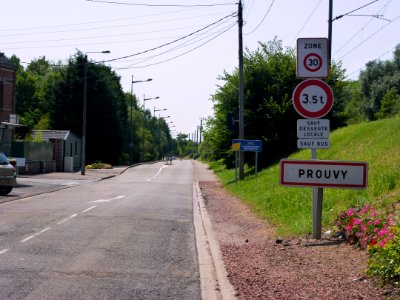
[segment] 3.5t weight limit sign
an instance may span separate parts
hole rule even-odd
[[[323,81],[316,79],[310,79],[304,81],[297,85],[293,93],[292,99],[294,107],[301,116],[305,118],[320,118],[326,115],[331,109],[333,105],[333,93],[329,85]]]
[[[325,38],[299,38],[297,41],[297,78],[326,78],[328,75],[328,69],[327,52],[328,40]]]

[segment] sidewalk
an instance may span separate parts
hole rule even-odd
[[[59,172],[43,173],[27,175],[23,174],[22,175],[18,175],[17,180],[20,178],[24,178],[47,179],[54,179],[77,180],[93,180],[93,181],[106,179],[109,178],[114,177],[123,173],[127,169],[131,166],[118,166],[111,169],[85,169],[85,175],[81,175],[81,171],[75,172]]]

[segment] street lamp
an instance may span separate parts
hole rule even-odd
[[[83,63],[84,71],[83,86],[84,84],[83,91],[83,107],[82,128],[82,137],[81,158],[81,175],[85,175],[85,171],[86,149],[86,139],[87,107],[87,79],[88,65],[88,61],[87,54],[90,53],[99,53],[108,54],[110,53],[109,49],[104,51],[90,52],[86,52],[84,56],[84,61]]]
[[[155,118],[155,113],[159,111],[166,111],[167,109],[166,108],[162,109],[156,109],[154,106],[153,113],[153,114]]]
[[[152,81],[152,78],[148,78],[147,80],[138,80],[134,81],[133,79],[133,75],[132,74],[131,87],[131,92],[130,111],[130,145],[129,143],[130,151],[130,159],[131,165],[133,162],[133,84],[135,83],[139,83]]]
[[[143,96],[143,119],[142,136],[142,161],[144,161],[145,147],[145,139],[144,135],[145,125],[145,102],[151,100],[155,100],[160,98],[159,96],[151,98],[145,98],[145,96]],[[150,113],[151,115],[151,110]]]

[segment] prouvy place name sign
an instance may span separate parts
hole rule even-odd
[[[281,185],[292,186],[298,186],[330,188],[338,188],[365,189],[367,186],[367,163],[363,162],[353,162],[314,160],[299,160],[283,159],[280,163],[280,181]]]

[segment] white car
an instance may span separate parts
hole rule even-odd
[[[5,154],[0,152],[0,194],[1,196],[9,194],[12,190],[13,188],[16,184],[16,172],[15,168],[9,161]]]

